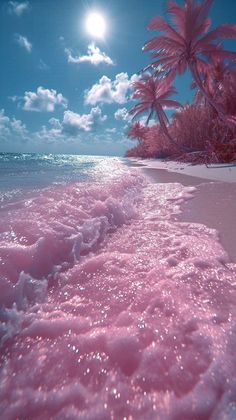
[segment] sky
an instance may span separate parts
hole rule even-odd
[[[165,16],[165,0],[28,0],[16,1],[0,0],[0,152],[21,152],[62,153],[122,156],[134,143],[127,138],[127,129],[130,122],[128,111],[134,103],[131,98],[131,83],[136,80],[141,69],[150,63],[150,55],[142,51],[143,44],[156,34],[146,29],[152,17],[159,15]],[[236,23],[236,0],[215,0],[211,10],[212,27],[225,23]],[[177,79],[175,85],[178,91],[174,98],[184,104],[191,99],[192,93],[189,88],[191,77],[187,74]],[[97,30],[93,23],[87,29],[86,24],[88,16],[95,12],[104,18],[106,28],[103,34],[94,34]],[[228,41],[226,47],[236,51],[236,42]]]

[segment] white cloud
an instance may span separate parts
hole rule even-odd
[[[60,93],[57,94],[57,91],[53,89],[46,89],[42,87],[38,87],[36,92],[26,91],[24,97],[24,102],[23,109],[27,111],[44,112],[53,112],[56,106],[60,106],[67,109],[67,99]]]
[[[127,147],[122,137],[122,134],[111,128],[107,129],[104,127],[98,128],[108,116],[102,114],[101,109],[97,107],[92,109],[89,114],[80,115],[70,111],[64,111],[64,117],[61,121],[55,118],[49,120],[51,127],[43,125],[38,131],[29,132],[23,123],[19,120],[6,116],[4,110],[0,111],[0,142],[2,151],[11,152],[28,152],[69,153],[92,154],[115,155],[123,155]]]
[[[115,112],[114,116],[116,120],[118,120],[130,122],[132,118],[129,113],[127,109],[124,107],[125,108],[120,108]]]
[[[114,65],[114,63],[112,59],[103,52],[97,47],[96,47],[94,43],[92,43],[88,45],[87,55],[75,56],[73,56],[71,50],[66,48],[65,51],[67,55],[68,63],[77,64],[84,63],[86,62],[96,66],[102,63],[109,65]]]
[[[9,132],[9,126],[10,120],[5,114],[4,110],[3,108],[0,112],[0,139],[3,140],[5,136],[7,136]]]
[[[25,141],[26,137],[26,136],[28,132],[25,125],[23,124],[21,120],[16,120],[14,117],[11,119],[5,115],[5,112],[3,108],[1,111],[0,109],[0,141],[6,141],[10,140],[14,137],[17,137],[17,139]]]
[[[51,144],[51,145],[55,144],[59,144],[64,140],[66,140],[63,135],[61,131],[61,127],[60,129],[54,128],[49,129],[45,126],[43,125],[41,129],[41,130],[34,132],[32,136],[33,141],[40,146],[40,145],[45,144]]]
[[[51,118],[49,122],[52,128],[47,128],[44,125],[40,131],[33,133],[33,138],[37,143],[50,144],[57,144],[57,147],[63,144],[80,144],[81,147],[91,141],[91,152],[93,152],[93,145],[96,140],[99,136],[99,131],[95,130],[107,119],[107,115],[102,115],[102,112],[100,108],[96,107],[97,108],[92,108],[89,114],[83,114],[81,115],[69,110],[64,112],[63,120],[61,121],[55,118]],[[84,133],[87,133],[85,138]]]
[[[18,45],[23,48],[28,52],[30,53],[32,49],[32,43],[27,39],[28,38],[19,34],[15,34],[15,40]]]
[[[77,135],[80,131],[89,132],[93,131],[107,119],[107,115],[102,115],[102,110],[98,107],[94,107],[96,108],[92,108],[89,114],[84,114],[80,115],[69,110],[64,112],[64,115],[62,123],[62,132],[72,135]],[[53,125],[58,124],[57,121],[52,121]]]
[[[138,79],[138,75],[132,75],[130,80],[127,73],[122,72],[116,75],[114,82],[106,76],[102,76],[98,83],[94,84],[91,89],[85,92],[85,103],[88,104],[94,105],[98,103],[117,103],[122,104],[126,103],[129,99],[128,94],[131,87],[131,83]]]
[[[20,2],[14,1],[9,1],[8,6],[9,4],[9,9],[8,7],[9,12],[18,16],[18,17],[22,15],[24,12],[29,10],[30,8],[29,2],[27,1]]]
[[[53,117],[50,119],[49,118],[49,122],[53,127],[53,128],[57,129],[61,129],[61,124],[59,120]]]
[[[26,134],[27,132],[27,130],[25,124],[23,124],[21,120],[17,120],[14,118],[13,118],[10,124],[11,124],[11,127],[14,133],[15,132],[17,134],[22,135],[22,136]]]
[[[0,114],[0,126],[4,126],[8,124],[9,120],[9,117],[6,116],[5,113],[4,109],[1,109]]]

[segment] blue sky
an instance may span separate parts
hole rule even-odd
[[[22,152],[70,153],[108,155],[122,155],[132,144],[126,137],[128,118],[127,111],[132,105],[130,98],[130,85],[138,73],[149,61],[149,55],[142,52],[142,45],[154,35],[145,29],[154,15],[164,15],[165,0],[44,0],[14,1],[0,0],[0,52],[1,56],[0,77],[0,151]],[[236,0],[215,0],[211,12],[213,27],[221,23],[236,23]],[[103,39],[92,36],[86,31],[85,24],[86,16],[93,11],[103,14],[106,24],[106,31]],[[179,101],[183,103],[190,99],[192,94],[189,89],[190,76],[186,76],[176,80]],[[236,51],[234,42],[228,42],[225,46]]]

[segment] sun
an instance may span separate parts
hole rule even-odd
[[[103,38],[105,34],[106,30],[106,23],[104,18],[100,13],[96,12],[90,12],[86,19],[86,29],[88,33],[94,37],[99,38]]]

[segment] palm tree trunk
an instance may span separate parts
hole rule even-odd
[[[178,151],[181,150],[185,152],[189,152],[193,150],[188,148],[188,147],[180,145],[176,142],[170,134],[167,127],[163,117],[159,109],[156,109],[156,112],[159,119],[160,125],[164,133],[171,143],[171,144],[175,146]]]
[[[154,110],[153,105],[151,108],[150,114],[148,116],[146,123],[146,125],[148,125],[150,120],[151,120],[152,116],[153,116]]]
[[[196,63],[192,64],[191,62],[189,65],[189,67],[191,72],[194,80],[198,87],[205,97],[209,103],[210,103],[217,113],[222,120],[227,123],[226,115],[224,111],[222,109],[214,100],[209,94],[204,87],[202,83],[201,78],[198,71]]]

